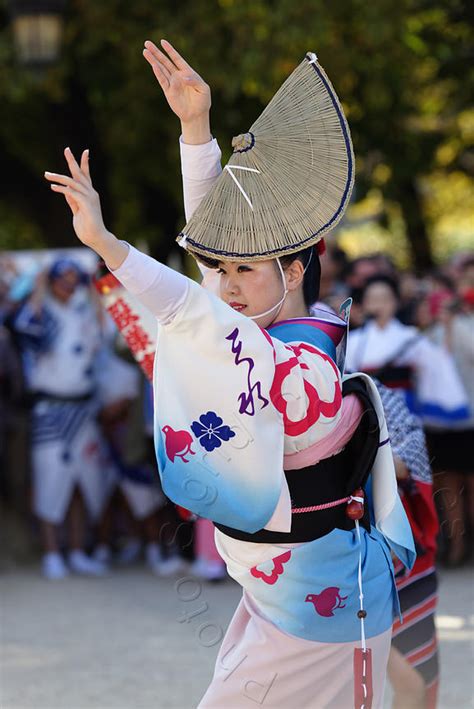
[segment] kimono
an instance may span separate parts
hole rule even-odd
[[[264,330],[217,298],[213,293],[130,247],[129,255],[113,275],[128,292],[109,279],[106,300],[109,310],[120,302],[133,315],[133,295],[160,320],[154,370],[156,454],[163,490],[175,503],[217,523],[216,544],[230,574],[243,588],[243,597],[222,644],[212,682],[200,707],[244,707],[264,702],[270,707],[338,707],[354,705],[353,652],[361,644],[361,631],[373,651],[373,680],[374,706],[381,706],[393,618],[399,609],[389,547],[410,567],[415,559],[411,534],[397,491],[393,463],[380,397],[369,377],[362,380],[379,422],[377,449],[373,467],[374,524],[366,527],[334,528],[327,534],[303,543],[256,543],[235,538],[258,533],[289,535],[295,514],[306,510],[293,508],[285,468],[295,472],[341,450],[359,421],[343,405],[341,372],[337,365],[337,325],[309,317],[280,322]],[[194,160],[199,174],[184,184],[187,203],[203,196],[217,174],[218,149],[214,141],[207,146],[182,146],[182,150],[212,150],[212,161]],[[364,621],[358,616],[362,595],[368,613]],[[205,280],[212,289],[213,273],[205,273]],[[148,352],[142,349],[137,358],[144,361]],[[143,312],[135,323],[147,323]],[[150,341],[151,329],[143,326]],[[345,329],[348,324],[340,320],[339,327]],[[334,501],[339,506],[350,498]]]
[[[388,387],[403,390],[408,407],[422,419],[425,425],[437,427],[451,422],[461,422],[469,417],[469,409],[465,390],[457,372],[452,358],[449,352],[443,348],[433,344],[414,327],[404,325],[394,317],[383,329],[373,320],[352,333],[348,341],[346,366],[349,371],[365,371],[376,377]]]
[[[97,422],[98,406],[94,396],[96,377],[95,361],[100,343],[100,335],[96,313],[83,292],[78,290],[65,305],[48,294],[39,310],[26,303],[20,310],[13,325],[21,346],[27,385],[32,401],[31,416],[31,446],[33,485],[33,510],[40,519],[57,524],[64,520],[74,488],[78,486],[82,492],[87,509],[92,518],[98,519],[105,504],[106,491],[100,465],[101,438]]]
[[[435,563],[439,525],[433,497],[433,482],[424,435],[420,423],[415,416],[408,411],[402,394],[376,383],[384,408],[393,453],[402,459],[408,469],[408,477],[399,481],[399,492],[413,533],[417,554],[416,562],[410,571],[399,562],[395,563],[396,581],[403,618],[403,624],[396,618],[393,628],[392,644],[420,674],[426,686],[428,709],[436,707],[439,673],[438,651],[435,622],[435,613],[438,599]]]
[[[185,296],[173,317],[159,327],[155,373],[155,444],[163,491],[176,503],[224,527],[232,527],[250,535],[262,529],[269,532],[290,533],[293,513],[284,467],[296,470],[321,455],[327,456],[339,449],[338,427],[344,415],[341,392],[341,376],[334,362],[335,350],[329,337],[311,322],[289,321],[265,331],[198,285],[181,276]],[[373,474],[375,525],[358,531],[335,528],[328,534],[307,543],[256,543],[238,540],[218,529],[215,542],[231,576],[241,584],[245,593],[221,649],[215,676],[201,706],[250,706],[255,700],[250,687],[268,688],[268,706],[313,706],[319,691],[321,706],[350,706],[353,702],[352,654],[360,639],[358,563],[360,554],[366,614],[365,633],[374,655],[374,703],[380,705],[394,613],[398,608],[389,544],[409,566],[413,560],[412,538],[397,493],[390,446],[377,393],[367,377],[366,386],[380,420],[380,442]],[[173,290],[159,272],[166,268],[131,247],[126,261],[114,274],[130,292],[134,292],[159,314],[162,291]],[[294,672],[295,662],[302,668],[315,662],[321,681],[310,671],[304,678]],[[269,666],[278,674],[269,688]],[[325,444],[332,435],[335,441],[332,449]],[[265,652],[255,642],[257,637],[264,643]],[[240,696],[248,683],[248,698]]]

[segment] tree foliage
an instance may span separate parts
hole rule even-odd
[[[213,129],[228,155],[231,137],[246,130],[281,83],[308,50],[315,50],[342,100],[351,127],[357,159],[356,201],[377,190],[381,197],[378,218],[383,226],[393,204],[399,209],[417,268],[429,266],[432,260],[430,241],[436,210],[427,208],[427,177],[462,173],[473,188],[474,156],[468,147],[472,141],[474,111],[470,108],[474,71],[469,61],[470,27],[469,6],[460,0],[446,0],[436,3],[423,0],[330,0],[182,0],[179,4],[170,0],[69,0],[61,59],[41,77],[32,75],[16,63],[6,9],[1,16],[0,51],[0,99],[3,111],[0,126],[0,152],[6,178],[0,199],[0,239],[24,247],[24,238],[53,246],[73,243],[69,214],[56,195],[50,194],[42,176],[44,169],[62,169],[62,149],[68,144],[76,151],[89,146],[94,178],[103,199],[106,222],[118,235],[133,242],[145,238],[159,257],[166,259],[174,244],[173,237],[183,223],[177,139],[179,128],[141,54],[144,40],[168,37],[211,85],[213,92]]]

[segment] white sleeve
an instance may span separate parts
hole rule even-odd
[[[199,145],[190,145],[183,142],[180,137],[180,147],[184,203],[186,221],[188,221],[209,191],[222,171],[221,160],[221,152],[216,138],[205,144]],[[219,295],[219,277],[215,270],[207,267],[198,261],[197,263],[203,277],[202,286]]]
[[[221,151],[215,138],[204,145],[189,145],[180,140],[181,165],[182,169],[184,203],[186,222],[190,219],[196,209],[212,187],[222,171],[221,162]]]
[[[123,264],[111,273],[120,281],[127,291],[131,293],[156,316],[162,324],[170,323],[183,305],[186,299],[189,288],[189,279],[185,276],[137,250],[129,244],[129,252]]]

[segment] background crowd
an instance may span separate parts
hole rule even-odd
[[[167,500],[160,489],[152,440],[152,396],[150,387],[98,299],[90,280],[93,268],[81,249],[65,258],[64,248],[76,243],[65,206],[43,184],[45,166],[63,172],[57,157],[68,144],[77,152],[89,147],[105,217],[112,230],[169,265],[190,269],[169,237],[182,227],[182,203],[176,127],[142,58],[143,40],[169,36],[213,87],[213,125],[226,159],[231,151],[229,138],[246,130],[307,50],[315,50],[341,98],[354,143],[357,179],[353,201],[337,234],[330,237],[322,262],[321,307],[337,310],[348,296],[353,299],[346,367],[365,370],[387,386],[382,391],[400,491],[414,534],[419,559],[411,577],[395,567],[405,626],[395,625],[390,677],[402,708],[431,692],[429,706],[434,706],[438,667],[434,614],[436,606],[436,561],[451,567],[469,562],[474,531],[474,257],[472,249],[473,126],[470,16],[467,4],[454,0],[438,3],[349,3],[345,0],[261,0],[249,3],[226,0],[197,0],[182,3],[116,0],[69,2],[0,0],[1,101],[0,156],[7,178],[0,194],[0,511],[5,530],[0,563],[34,559],[47,579],[56,580],[72,575],[102,576],[125,564],[145,563],[152,574],[171,577],[187,571],[211,581],[226,578],[212,540],[212,524],[189,518]],[[35,267],[25,269],[19,255],[30,248]],[[419,672],[409,674],[407,662]]]
[[[94,575],[106,573],[111,564],[135,562],[143,551],[151,571],[163,575],[179,572],[195,558],[194,571],[214,579],[224,575],[216,554],[209,554],[206,528],[192,534],[193,520],[182,520],[160,490],[153,453],[151,389],[98,300],[89,275],[75,260],[57,258],[36,275],[22,273],[7,254],[2,257],[0,351],[0,419],[1,493],[3,506],[15,509],[25,520],[35,545],[41,539],[44,575],[59,579],[70,571]],[[400,389],[425,430],[433,473],[433,494],[441,521],[440,556],[445,565],[459,565],[469,559],[474,522],[474,466],[472,452],[474,413],[474,253],[464,252],[422,276],[398,271],[387,256],[378,252],[350,261],[343,250],[332,244],[322,258],[321,304],[337,311],[347,296],[353,299],[347,359],[348,368],[368,371],[391,388]],[[428,403],[420,383],[431,392]],[[200,550],[195,547],[198,538],[205,538]]]

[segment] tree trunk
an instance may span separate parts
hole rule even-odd
[[[422,274],[431,269],[434,264],[430,242],[423,213],[423,206],[421,197],[414,179],[410,179],[403,182],[400,189],[400,203],[406,228],[407,237],[410,244],[412,255],[413,265],[417,274]]]

